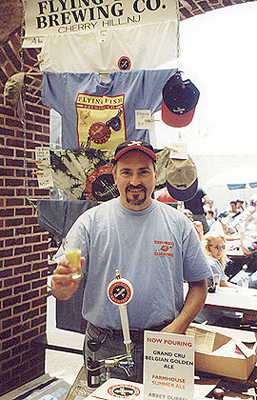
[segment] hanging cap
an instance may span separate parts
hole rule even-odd
[[[184,127],[188,125],[192,120],[194,115],[195,109],[199,99],[200,93],[193,83],[188,79],[184,81],[182,80],[180,72],[177,72],[168,80],[163,89],[162,116],[163,122],[170,126],[175,127]]]
[[[156,199],[157,200],[161,202],[168,203],[168,204],[171,203],[177,203],[177,200],[172,197],[171,196],[168,191],[166,187],[165,190],[160,193]]]
[[[168,191],[173,198],[179,201],[185,201],[189,200],[194,197],[198,188],[198,180],[196,167],[193,161],[189,155],[187,159],[170,159],[166,167],[166,184]]]
[[[116,162],[121,156],[130,151],[135,150],[141,151],[143,152],[153,159],[153,161],[156,161],[156,155],[152,146],[148,143],[141,140],[131,140],[122,143],[118,145],[115,151],[114,156],[114,161]]]
[[[24,82],[25,73],[21,72],[13,75],[9,78],[5,84],[4,92],[4,96],[7,101],[15,108],[17,106],[20,94],[21,94],[22,87]]]

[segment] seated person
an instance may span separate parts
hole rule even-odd
[[[213,200],[210,199],[208,203],[203,206],[205,213],[208,213],[206,212],[211,211],[213,214],[213,218],[216,220],[217,219],[218,211],[216,207],[214,207],[214,205]]]
[[[240,245],[244,254],[248,255],[253,253],[257,252],[257,231],[256,234],[252,234],[251,236],[245,236],[245,230],[244,230],[242,225],[241,224],[239,228],[240,234]]]
[[[243,200],[237,199],[236,203],[237,207],[237,209],[238,209],[240,213],[244,212],[245,206],[245,202]]]
[[[225,236],[219,234],[213,233],[208,232],[203,238],[202,243],[204,252],[206,253],[209,264],[212,270],[213,274],[220,274],[220,286],[225,287],[232,287],[236,289],[237,285],[236,285],[227,281],[227,278],[224,272],[228,259],[226,255],[225,246],[226,240]],[[202,323],[206,321],[209,324],[214,325],[234,328],[239,327],[242,319],[242,314],[240,313],[216,310],[202,309],[195,319],[195,322]],[[208,279],[208,287],[213,287],[213,277]]]
[[[238,224],[238,229],[240,233],[240,246],[244,254],[248,256],[246,261],[247,265],[247,270],[252,272],[254,273],[250,276],[249,287],[253,288],[257,288],[257,232],[252,232],[251,236],[245,236],[245,233],[244,224]]]
[[[249,280],[248,287],[251,288],[257,289],[257,269],[255,272],[250,275]]]
[[[236,229],[241,232],[242,228],[238,226],[243,224],[244,234],[245,232],[245,237],[250,236],[257,236],[257,195],[253,195],[250,199],[250,205],[242,212],[235,218],[233,224]]]
[[[217,220],[213,223],[210,229],[211,234],[216,233],[222,236],[225,236],[226,240],[230,241],[231,240],[237,240],[241,237],[240,236],[236,229],[231,224],[232,220],[231,216],[230,216],[228,211],[223,211],[225,212],[220,213]]]
[[[209,226],[210,229],[211,227],[215,221],[214,214],[215,213],[211,210],[207,210],[206,213],[206,219]]]

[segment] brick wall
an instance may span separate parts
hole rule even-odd
[[[46,314],[48,233],[39,228],[34,199],[48,197],[48,190],[39,190],[35,174],[34,151],[36,146],[49,145],[49,110],[41,105],[41,75],[25,75],[25,116],[26,136],[24,132],[21,103],[16,110],[5,104],[3,94],[5,81],[13,74],[21,71],[20,29],[9,36],[7,41],[0,47],[0,366],[0,395],[17,387],[43,374],[45,365],[45,357],[44,350],[39,350],[34,343],[46,332]],[[25,72],[37,71],[36,49],[25,49],[23,55]]]

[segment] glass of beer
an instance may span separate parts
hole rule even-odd
[[[73,272],[71,274],[71,278],[74,280],[80,279],[82,277],[81,266],[81,242],[80,238],[71,236],[63,239],[62,243],[66,258],[69,262],[73,268]]]

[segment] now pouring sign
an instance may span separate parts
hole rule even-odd
[[[145,331],[144,346],[144,399],[153,399],[172,400],[176,399],[187,400],[193,400],[194,388],[194,337],[192,336],[151,331]]]

